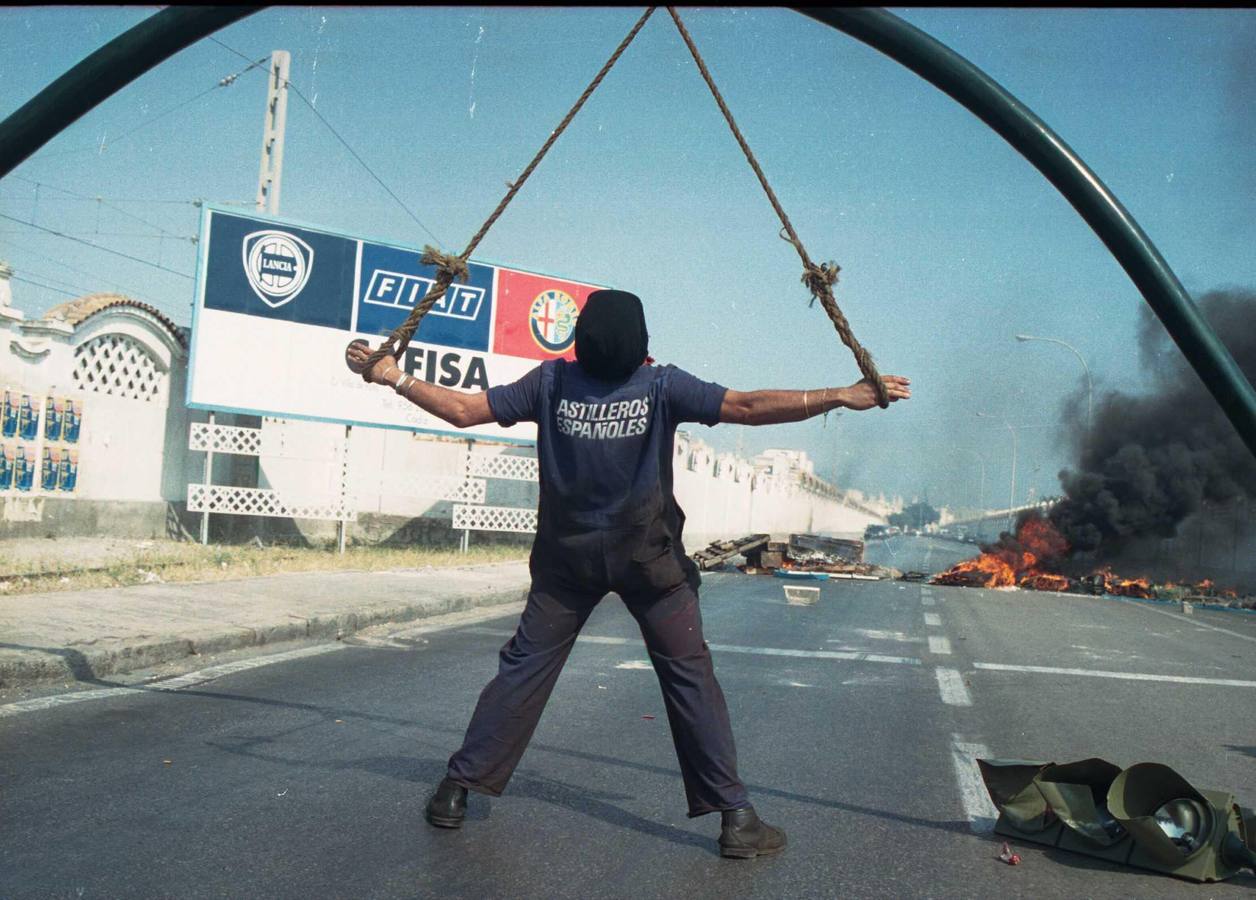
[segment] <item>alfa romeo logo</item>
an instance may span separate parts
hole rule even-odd
[[[574,333],[576,320],[579,314],[579,309],[575,301],[571,296],[560,290],[547,290],[538,295],[534,300],[529,311],[529,320],[530,332],[535,342],[545,351],[555,354],[561,354],[568,350],[574,341]]]
[[[243,265],[249,284],[260,299],[272,308],[278,308],[296,297],[307,283],[314,259],[314,251],[307,243],[292,234],[276,230],[264,230],[245,235],[242,244]]]

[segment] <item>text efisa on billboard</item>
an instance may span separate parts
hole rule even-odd
[[[188,403],[193,408],[452,434],[446,423],[392,393],[373,389],[343,365],[344,345],[360,337],[373,344],[396,328],[436,282],[436,268],[420,263],[421,248],[354,237],[271,217],[246,216],[207,205],[203,213],[190,353]],[[422,321],[414,340],[398,363],[408,374],[450,388],[474,392],[515,380],[546,359],[574,358],[574,325],[587,296],[600,285],[472,261],[466,282],[453,284]],[[493,423],[459,432],[460,436],[535,442],[535,426],[524,422],[508,430]]]

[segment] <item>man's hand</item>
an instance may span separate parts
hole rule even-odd
[[[366,362],[372,351],[366,341],[358,339],[352,342],[346,350],[346,364],[355,374],[362,374],[365,369]],[[396,360],[393,356],[385,356],[373,365],[367,373],[367,380],[376,384],[385,384],[384,375],[394,368],[398,368]]]
[[[856,411],[863,411],[878,406],[876,391],[871,381],[865,379],[855,384],[843,389],[843,406]],[[881,377],[890,402],[895,402],[901,399],[909,399],[911,395],[910,388],[910,380],[902,376],[886,375]]]

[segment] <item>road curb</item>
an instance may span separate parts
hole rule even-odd
[[[526,584],[506,589],[435,596],[390,607],[361,609],[327,616],[249,627],[224,625],[222,631],[211,631],[194,636],[156,635],[120,640],[108,647],[59,647],[27,649],[0,661],[0,689],[10,689],[61,680],[88,681],[108,675],[118,675],[199,655],[213,655],[238,649],[295,641],[333,641],[377,625],[400,623],[467,610],[523,601],[527,595]]]

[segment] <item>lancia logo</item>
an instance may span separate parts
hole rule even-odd
[[[264,230],[245,235],[242,244],[243,265],[249,284],[260,299],[272,308],[278,308],[296,297],[307,283],[314,259],[314,251],[307,243],[289,233],[276,230]]]

